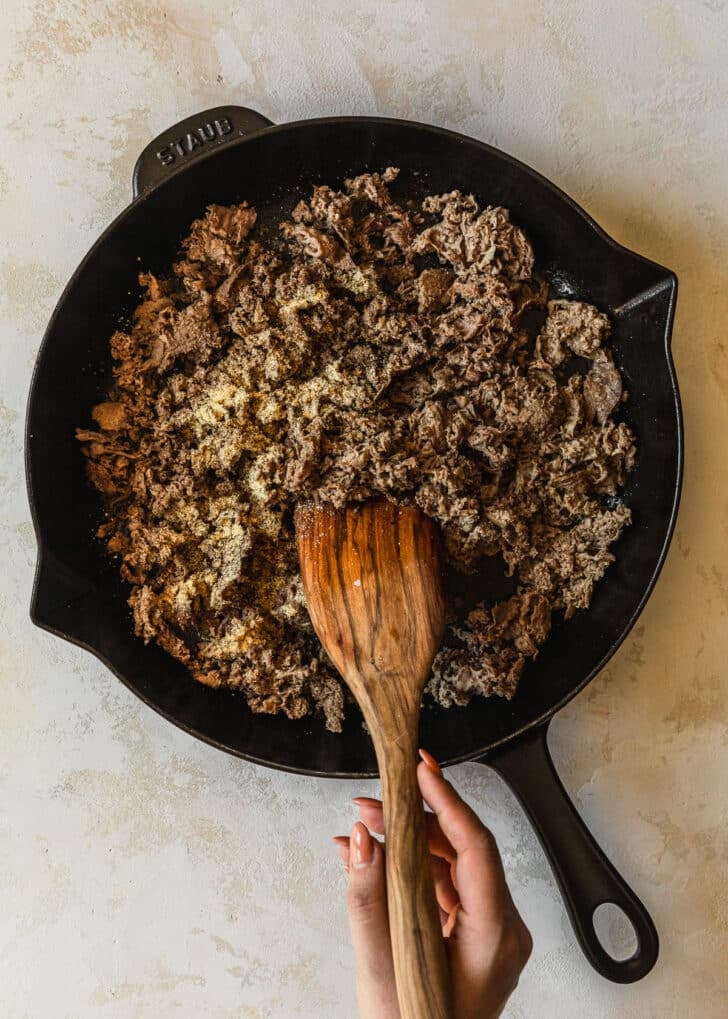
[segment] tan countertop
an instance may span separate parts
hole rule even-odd
[[[531,164],[575,197],[618,241],[677,271],[681,283],[673,343],[687,426],[685,489],[675,541],[655,593],[631,636],[604,673],[555,720],[552,747],[564,781],[598,839],[649,907],[663,939],[659,965],[639,986],[613,986],[592,973],[576,944],[538,843],[510,794],[494,775],[473,764],[452,769],[451,777],[498,836],[515,896],[534,935],[535,953],[505,1014],[511,1019],[723,1017],[728,997],[726,888],[728,869],[726,690],[728,683],[728,6],[720,0],[586,3],[470,0],[333,3],[107,0],[5,0],[0,38],[0,290],[2,363],[0,405],[0,594],[3,697],[0,724],[0,1012],[5,1018],[311,1017],[337,1019],[354,1013],[351,958],[343,900],[344,875],[328,837],[351,825],[350,796],[376,788],[288,776],[230,759],[174,729],[143,706],[92,657],[31,627],[27,616],[35,551],[22,474],[23,415],[29,379],[42,331],[65,282],[100,230],[128,203],[134,158],[152,136],[185,114],[223,103],[250,105],[279,122],[308,116],[375,113],[437,123],[491,142]]]

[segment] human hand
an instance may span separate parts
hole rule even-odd
[[[422,797],[433,812],[426,814],[433,875],[451,977],[454,1019],[492,1019],[500,1015],[532,951],[532,939],[510,896],[495,839],[447,781],[433,757],[422,750],[417,775]],[[387,912],[384,845],[369,833],[384,834],[382,802],[377,799],[355,797],[362,821],[355,823],[351,835],[334,838],[349,875],[347,900],[356,964],[356,985],[360,1019],[400,1019]]]

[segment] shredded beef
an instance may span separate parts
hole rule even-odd
[[[630,520],[629,510],[616,499],[634,460],[634,436],[612,417],[623,396],[620,375],[607,349],[609,318],[586,303],[549,299],[547,287],[535,279],[532,246],[504,208],[484,207],[460,192],[427,197],[420,208],[399,204],[389,194],[397,169],[348,180],[342,192],[321,186],[297,205],[275,244],[257,238],[253,208],[212,206],[194,225],[168,280],[141,275],[145,293],[131,328],[110,338],[116,384],[92,413],[96,427],[79,429],[91,481],[104,496],[108,518],[99,531],[130,585],[136,633],[174,654],[203,684],[240,688],[254,712],[283,712],[292,719],[320,710],[330,730],[340,731],[346,701],[340,682],[310,626],[299,576],[292,523],[294,504],[311,498],[341,505],[381,494],[396,502],[414,502],[441,524],[451,567],[465,574],[476,572],[484,557],[499,556],[516,589],[510,598],[452,614],[428,690],[442,705],[465,704],[475,694],[513,696],[525,664],[548,637],[553,612],[587,608],[594,588],[614,558],[610,548]],[[587,359],[588,371],[569,371],[569,359]],[[543,322],[536,336],[532,325],[534,308]]]

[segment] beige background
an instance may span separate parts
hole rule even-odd
[[[22,476],[23,415],[29,377],[43,328],[66,280],[97,234],[129,202],[132,163],[146,141],[177,118],[221,102],[247,103],[280,122],[311,115],[377,113],[434,122],[486,140],[532,164],[570,193],[619,241],[678,271],[681,286],[674,343],[687,423],[686,483],[676,539],[655,595],[610,668],[553,723],[552,746],[567,787],[598,838],[649,906],[662,936],[662,954],[653,975],[634,987],[611,986],[591,972],[575,943],[542,853],[507,789],[477,765],[453,768],[452,779],[497,834],[518,903],[535,936],[535,954],[507,1011],[507,1017],[717,1017],[727,1014],[726,702],[728,643],[728,490],[725,453],[728,430],[728,10],[722,1],[561,3],[554,0],[343,3],[72,0],[4,0],[0,38],[0,284],[2,367],[0,481],[2,701],[0,705],[0,1014],[7,1019],[26,1017],[339,1017],[353,1014],[352,964],[342,899],[344,877],[328,837],[352,823],[349,796],[376,788],[291,777],[241,763],[190,739],[145,709],[92,657],[30,627],[27,614],[35,550]]]

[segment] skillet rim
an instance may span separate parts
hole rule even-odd
[[[439,135],[453,143],[475,147],[524,172],[579,216],[601,241],[622,255],[657,270],[663,279],[634,298],[656,295],[669,289],[669,301],[665,317],[663,349],[674,412],[674,434],[676,457],[673,499],[663,540],[649,580],[635,608],[621,632],[604,655],[585,676],[551,707],[505,736],[480,748],[444,758],[440,763],[444,766],[479,760],[500,747],[515,743],[526,734],[542,727],[592,681],[618,650],[637,621],[654,589],[665,563],[675,528],[681,497],[684,468],[684,426],[680,396],[671,348],[678,284],[675,272],[618,243],[571,197],[541,173],[504,151],[472,137],[430,124],[397,118],[360,116],[310,118],[272,125],[245,134],[178,166],[156,185],[140,192],[104,229],[83,257],[61,292],[44,333],[33,369],[26,408],[24,462],[28,498],[37,546],[37,555],[30,606],[31,621],[40,628],[90,652],[140,700],[178,728],[221,751],[255,764],[295,774],[324,778],[369,779],[378,777],[378,771],[325,771],[285,764],[231,747],[183,722],[157,704],[119,671],[104,654],[87,642],[38,617],[38,603],[42,577],[49,557],[37,512],[31,463],[32,421],[40,372],[60,311],[82,272],[95,256],[97,251],[131,212],[196,164],[222,157],[225,153],[265,135],[314,127],[358,124],[398,126]]]

